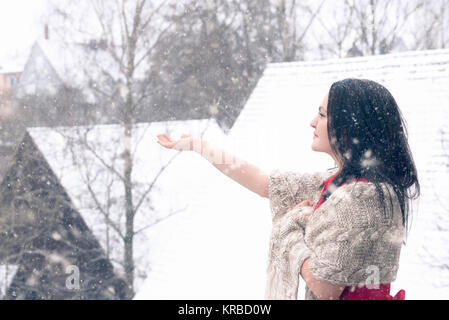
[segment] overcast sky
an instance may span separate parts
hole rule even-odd
[[[46,0],[0,0],[0,66],[9,67],[14,66],[24,60],[28,54],[29,48],[37,37],[43,35],[43,29],[42,25],[44,24],[42,16],[45,10]]]

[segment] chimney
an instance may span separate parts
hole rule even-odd
[[[45,40],[49,40],[49,31],[48,24],[45,24],[44,29],[44,34]]]

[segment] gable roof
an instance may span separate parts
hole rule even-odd
[[[218,281],[214,280],[217,271],[226,266],[233,268],[247,264],[244,260],[236,263],[235,254],[243,255],[250,248],[242,244],[242,236],[246,236],[246,232],[229,240],[229,235],[240,228],[247,228],[248,224],[242,223],[239,212],[231,209],[234,203],[241,201],[235,194],[235,190],[228,193],[226,188],[242,188],[234,185],[205,159],[192,152],[181,152],[165,149],[157,143],[156,135],[164,132],[177,139],[182,133],[202,134],[207,139],[223,146],[225,140],[222,132],[214,119],[141,123],[134,125],[132,147],[134,160],[133,179],[135,204],[139,203],[162,167],[170,162],[143,201],[135,218],[135,230],[144,230],[136,236],[134,248],[136,259],[136,292],[144,285],[141,280],[146,276],[146,281],[150,286],[146,292],[153,298],[170,297],[204,297],[223,294],[228,297],[237,283],[246,277],[243,272],[238,278],[232,272]],[[77,209],[105,250],[114,262],[121,261],[123,256],[122,244],[111,229],[108,246],[106,239],[106,228],[100,211],[108,209],[112,220],[120,220],[123,226],[124,196],[123,185],[117,174],[108,168],[113,167],[120,173],[123,163],[120,156],[123,150],[123,127],[119,125],[99,125],[90,127],[30,128],[28,131],[56,175]],[[114,263],[117,270],[123,270],[119,263]],[[260,265],[263,278],[263,256]],[[241,222],[243,226],[232,226]],[[195,290],[190,289],[196,283]]]
[[[119,279],[114,272],[112,264],[106,256],[99,243],[77,210],[73,206],[70,199],[29,134],[25,134],[14,157],[12,164],[0,186],[0,235],[2,242],[0,253],[0,263],[18,266],[5,294],[5,299],[108,299],[123,298],[123,280]],[[78,291],[72,290],[67,286],[67,270],[71,268],[78,270]]]
[[[229,134],[229,138],[240,142],[242,155],[268,171],[275,168],[305,172],[322,171],[335,165],[332,159],[324,153],[311,152],[313,130],[309,124],[318,111],[318,107],[333,82],[349,77],[370,79],[381,83],[394,95],[408,126],[409,142],[418,172],[422,195],[419,201],[414,203],[414,212],[409,242],[404,248],[397,282],[392,286],[405,288],[409,298],[449,297],[449,283],[440,284],[449,278],[449,273],[446,267],[449,262],[449,253],[446,249],[449,238],[449,217],[447,210],[449,189],[447,185],[449,178],[449,49],[399,53],[386,55],[316,61],[280,63],[269,64]]]
[[[61,77],[55,69],[47,56],[38,42],[35,42],[30,51],[30,55],[25,64],[24,69],[16,89],[16,96],[21,97],[28,94],[34,94],[37,92],[42,92],[52,94],[54,94],[63,83]]]
[[[95,102],[95,97],[91,87],[92,78],[99,82],[103,79],[106,83],[111,80],[118,81],[122,78],[121,74],[118,69],[118,64],[114,62],[111,56],[104,50],[93,50],[88,44],[76,43],[63,43],[58,41],[41,39],[36,41],[32,47],[19,83],[17,93],[18,97],[28,94],[33,94],[36,92],[42,92],[53,94],[63,85],[78,89],[82,91],[89,102]]]

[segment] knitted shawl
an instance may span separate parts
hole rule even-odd
[[[400,205],[395,193],[389,184],[381,183],[385,199],[385,212],[374,184],[369,182],[351,182],[337,188],[321,206],[306,221],[304,213],[312,207],[301,207],[293,209],[295,205],[305,200],[311,200],[317,204],[323,187],[323,181],[335,174],[337,169],[324,172],[310,173],[280,172],[274,169],[269,176],[269,197],[272,216],[272,229],[270,241],[265,299],[297,299],[301,265],[309,257],[309,268],[314,278],[340,286],[375,285],[393,282],[396,278],[404,233]],[[318,299],[311,290],[306,286],[306,299]]]

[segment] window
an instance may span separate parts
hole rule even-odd
[[[18,81],[17,77],[14,75],[10,75],[12,76],[7,76],[7,87],[9,88],[13,88],[17,85]]]

